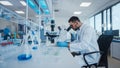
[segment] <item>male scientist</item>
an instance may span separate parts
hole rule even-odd
[[[87,24],[81,22],[78,17],[74,16],[73,16],[68,20],[69,24],[73,30],[77,31],[77,40],[75,42],[71,42],[69,45],[69,48],[71,52],[80,52],[81,55],[77,56],[75,56],[75,60],[78,60],[78,62],[80,65],[80,67],[85,66],[83,65],[87,65],[86,64],[83,58],[83,54],[86,53],[95,51],[99,51],[99,47],[97,43],[97,37],[95,32],[94,29]],[[91,55],[90,55],[86,57],[89,63],[90,64],[95,63],[99,61],[100,54],[96,53]]]

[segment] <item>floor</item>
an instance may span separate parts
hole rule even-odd
[[[109,56],[108,59],[108,68],[120,68],[120,60],[113,58]],[[104,67],[97,67],[100,68],[106,68]]]
[[[109,68],[120,68],[120,58],[119,60],[111,57],[108,57],[108,60]]]

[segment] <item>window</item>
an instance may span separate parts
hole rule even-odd
[[[90,24],[94,29],[94,16],[90,18]]]
[[[110,29],[110,31],[113,30],[119,31],[118,30],[120,31],[120,19],[119,21],[120,17],[120,8],[119,10],[120,6],[120,3],[117,4],[113,6],[110,6],[110,7],[102,11],[98,14],[90,18],[90,25],[95,28],[98,33],[102,33],[103,30],[103,32],[107,30],[109,31]],[[120,33],[119,34],[120,36]]]
[[[107,30],[110,30],[111,26],[110,21],[110,9],[107,9]]]
[[[95,22],[96,26],[95,24],[97,32],[100,32],[101,34],[102,30],[101,24],[102,20],[102,16],[101,18],[102,14],[101,13],[95,16]]]
[[[107,16],[106,18],[106,10],[104,10],[103,13],[103,27],[105,32],[107,28],[106,22],[107,18],[106,20]]]
[[[115,30],[119,29],[120,31],[120,3],[112,7],[112,29]]]

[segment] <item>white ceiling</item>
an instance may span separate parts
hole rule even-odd
[[[74,16],[73,12],[76,11],[82,11],[82,14],[78,15],[76,15],[83,19],[89,18],[89,17],[98,12],[106,8],[107,7],[108,7],[113,4],[119,1],[120,1],[120,0],[52,0],[54,1],[53,4],[54,9],[58,9],[59,11],[60,12],[55,12],[55,17],[66,17],[64,18],[68,17],[68,18],[72,16],[73,14]],[[80,3],[82,3],[83,2],[92,2],[92,4],[88,7],[80,7]]]
[[[68,17],[68,18],[72,16],[74,11],[82,11],[82,14],[78,15],[80,18],[85,19],[89,18],[89,17],[98,12],[115,3],[119,1],[120,1],[120,0],[50,0],[48,1],[53,1],[53,10],[60,10],[58,12],[54,12],[54,17],[62,17],[60,18]],[[10,1],[13,5],[14,6],[4,6],[7,8],[13,11],[17,10],[21,10],[25,12],[26,7],[22,6],[19,1],[21,0],[8,0],[6,1]],[[81,2],[92,2],[92,4],[88,7],[84,7],[84,8],[79,6]],[[29,8],[29,18],[33,18],[37,15],[36,14],[33,10]],[[20,15],[23,16],[25,17],[25,14],[22,14],[24,15]],[[1,2],[2,0],[0,0]],[[4,1],[6,0],[3,0]]]

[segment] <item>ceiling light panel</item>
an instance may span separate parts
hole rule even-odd
[[[91,2],[82,2],[80,5],[80,7],[89,7],[91,4]]]
[[[15,12],[20,14],[24,14],[24,12],[22,11],[15,11]]]
[[[0,1],[1,4],[8,6],[13,6],[13,4],[8,1]]]
[[[81,11],[76,11],[73,13],[78,15],[82,13]]]
[[[26,5],[25,1],[20,1],[20,2],[23,6],[27,6]]]

